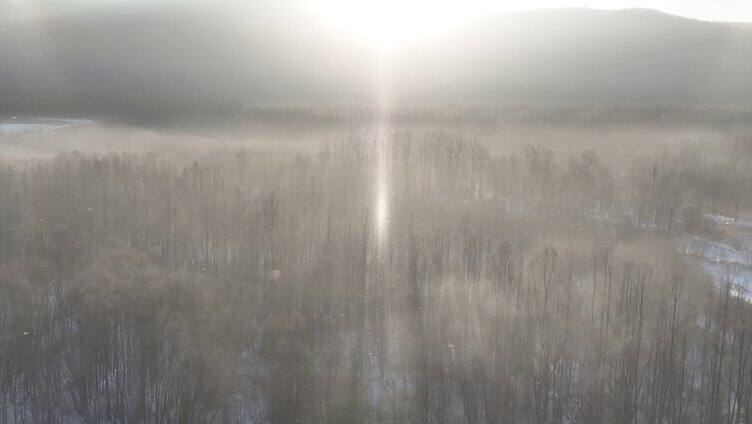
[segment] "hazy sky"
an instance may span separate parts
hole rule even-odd
[[[430,7],[446,10],[450,10],[460,17],[467,14],[536,8],[583,7],[612,9],[637,7],[658,9],[669,13],[706,20],[737,21],[752,22],[752,0],[538,0],[376,0],[305,0],[314,5],[322,5],[326,8],[344,5],[350,8],[363,8],[370,9],[377,8],[396,9],[399,5],[426,10]],[[4,14],[31,13],[45,11],[59,12],[91,7],[103,7],[109,4],[125,4],[132,3],[151,4],[168,1],[176,3],[216,2],[211,0],[0,0],[0,15]],[[254,0],[248,0],[243,3],[252,3]],[[215,3],[223,4],[221,0]],[[263,0],[259,3],[267,2]]]
[[[0,16],[9,19],[24,19],[96,8],[121,7],[127,6],[150,7],[164,3],[186,4],[208,6],[214,8],[225,8],[234,13],[252,13],[253,8],[267,8],[284,4],[307,9],[335,28],[355,34],[378,44],[388,45],[397,44],[404,40],[438,32],[472,18],[494,13],[544,8],[585,7],[600,9],[646,8],[657,9],[668,13],[702,20],[721,21],[752,22],[752,0],[511,0],[294,0],[0,0]]]
[[[411,4],[422,9],[436,8],[454,12],[459,15],[542,8],[585,7],[606,9],[645,8],[657,9],[670,13],[703,20],[722,21],[743,21],[752,22],[752,0],[746,0],[511,0],[383,0],[310,0],[314,4],[332,5],[354,8],[371,8],[378,7],[395,8]]]
[[[495,13],[546,8],[586,7],[597,9],[647,8],[660,10],[668,13],[702,20],[721,21],[752,22],[752,0],[524,0],[510,1],[488,0],[307,0],[308,6],[325,21],[346,31],[355,33],[378,44],[390,45],[397,44],[403,40],[430,34],[472,18]]]

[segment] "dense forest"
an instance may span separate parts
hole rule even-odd
[[[675,246],[681,234],[719,235],[714,216],[743,217],[751,208],[752,135],[740,131],[718,146],[687,142],[617,153],[611,148],[556,150],[547,145],[529,144],[505,150],[489,148],[490,142],[460,132],[385,130],[348,132],[326,138],[315,149],[217,148],[185,164],[150,153],[62,154],[50,159],[0,163],[0,423],[351,423],[355,422],[478,423],[751,423],[752,411],[752,314],[746,289],[733,274],[711,275]]]

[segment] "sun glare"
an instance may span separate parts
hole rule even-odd
[[[323,20],[337,28],[357,35],[380,47],[394,47],[407,40],[418,38],[439,32],[481,12],[478,7],[468,7],[466,2],[453,1],[421,0],[406,1],[394,0],[320,0],[311,2],[314,10]]]
[[[335,28],[358,36],[379,47],[395,47],[406,41],[439,33],[476,17],[490,14],[535,9],[582,7],[612,10],[636,7],[655,7],[655,0],[304,0],[323,21]],[[658,2],[664,6],[662,10],[686,16],[701,16],[700,11],[688,7],[678,8],[678,2]]]

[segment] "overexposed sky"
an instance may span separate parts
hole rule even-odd
[[[704,20],[723,21],[752,22],[752,0],[301,0],[322,9],[342,8],[347,10],[360,9],[365,13],[375,9],[395,11],[405,8],[418,9],[430,13],[446,15],[451,14],[458,18],[474,15],[504,11],[545,8],[586,7],[601,9],[644,8],[658,9],[668,13]],[[0,0],[0,14],[21,12],[39,12],[50,11],[55,12],[93,7],[102,7],[119,4],[199,3],[226,5],[227,1],[219,0]],[[238,3],[265,5],[290,0],[245,0]]]
[[[346,31],[355,33],[378,44],[387,45],[394,45],[406,39],[427,35],[476,17],[498,13],[536,9],[582,7],[597,9],[617,9],[640,8],[656,9],[667,13],[701,20],[716,21],[752,22],[752,0],[523,0],[504,1],[500,0],[308,0],[307,5],[313,12],[332,25]]]
[[[406,8],[419,9],[425,12],[452,15],[458,18],[465,16],[508,11],[549,8],[584,7],[599,9],[645,8],[656,9],[669,13],[703,20],[720,21],[752,22],[752,0],[320,0],[319,0],[310,0],[309,4],[326,9],[340,9],[351,10],[360,9],[364,14],[378,9],[396,11]]]
[[[129,6],[140,7],[153,7],[160,4],[197,5],[229,11],[234,14],[253,13],[253,9],[276,8],[282,5],[296,9],[307,9],[326,23],[338,29],[355,34],[380,45],[395,45],[405,40],[438,32],[473,18],[491,14],[532,9],[582,7],[597,9],[613,9],[642,8],[655,9],[671,14],[709,21],[752,22],[752,0],[0,0],[0,18],[23,19],[94,9]]]

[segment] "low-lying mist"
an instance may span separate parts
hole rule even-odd
[[[752,416],[751,278],[752,241],[747,230],[751,209],[752,134],[742,112],[653,109],[520,109],[513,114],[448,111],[343,114],[300,110],[255,112],[263,118],[141,128],[103,119],[91,125],[0,137],[0,422],[364,422],[679,423],[744,422]]]

